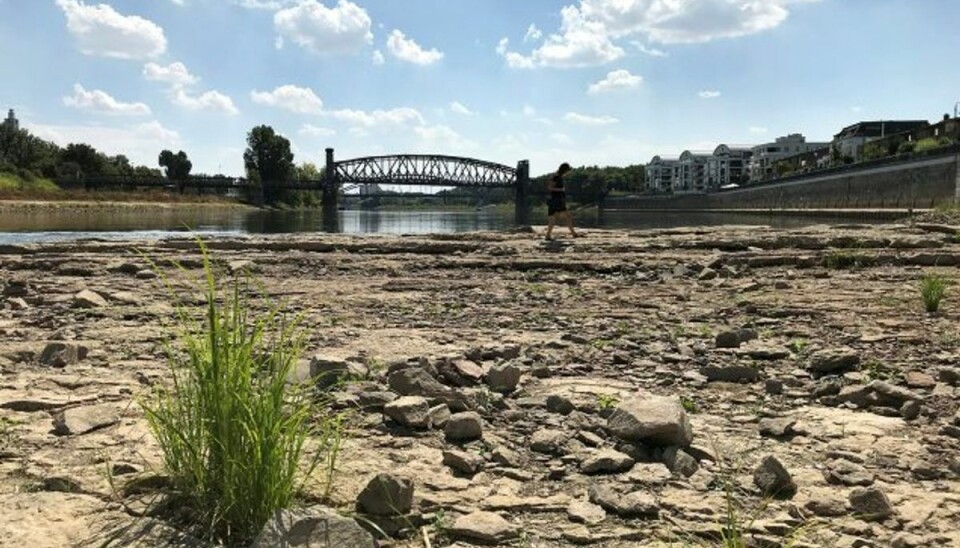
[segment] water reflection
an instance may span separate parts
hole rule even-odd
[[[160,238],[179,235],[191,230],[204,234],[270,234],[327,232],[334,233],[380,233],[403,234],[443,233],[510,229],[514,226],[512,213],[491,210],[473,211],[381,211],[351,210],[328,212],[318,210],[270,211],[229,208],[147,208],[139,210],[102,210],[78,208],[59,210],[38,209],[30,211],[0,211],[0,243],[17,243],[97,237],[107,239],[138,238]],[[697,212],[689,213],[608,211],[598,215],[594,210],[577,214],[576,226],[631,229],[672,228],[685,226],[754,225],[769,225],[780,228],[800,227],[815,224],[845,223],[870,220],[865,218],[815,217]],[[543,211],[535,211],[532,220],[534,224],[544,225],[546,221]]]

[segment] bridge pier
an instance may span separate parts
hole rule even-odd
[[[328,210],[335,212],[337,211],[338,189],[336,173],[336,168],[333,148],[325,148],[326,155],[325,166],[323,178],[322,193],[321,201],[324,212]]]
[[[518,163],[516,174],[515,201],[515,224],[520,225],[528,225],[530,221],[529,192],[529,160],[523,160]]]

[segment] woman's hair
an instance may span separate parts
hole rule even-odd
[[[572,170],[572,168],[569,163],[564,162],[560,165],[558,169],[558,173],[562,175],[563,174]]]

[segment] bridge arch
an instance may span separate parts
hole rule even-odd
[[[489,188],[515,188],[516,222],[526,224],[529,219],[529,162],[525,160],[519,162],[516,168],[492,162],[470,158],[442,155],[406,154],[363,157],[335,162],[334,149],[327,147],[323,187],[323,203],[325,207],[335,207],[339,190],[344,184],[375,185],[402,185]]]

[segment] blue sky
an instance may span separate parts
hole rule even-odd
[[[79,140],[153,167],[161,149],[186,150],[198,172],[240,174],[247,130],[266,123],[292,140],[297,162],[322,163],[324,147],[335,147],[338,159],[378,154],[430,152],[474,157],[510,164],[529,158],[534,175],[552,170],[563,160],[578,165],[622,165],[645,163],[655,154],[674,155],[686,149],[711,149],[719,143],[763,143],[786,133],[801,132],[811,140],[827,140],[842,127],[863,119],[938,119],[960,100],[960,33],[956,29],[960,8],[955,0],[338,0],[0,0],[0,108],[15,108],[25,128],[62,144]]]

